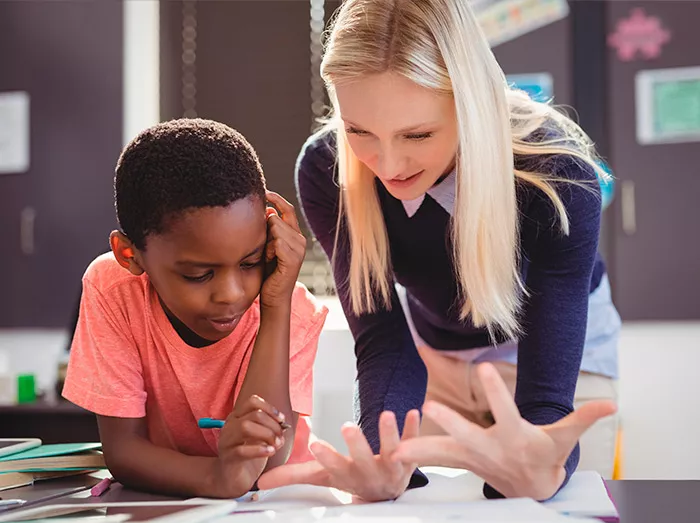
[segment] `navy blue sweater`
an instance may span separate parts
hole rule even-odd
[[[546,159],[548,170],[559,178],[590,182],[590,188],[559,182],[557,188],[570,220],[569,236],[562,235],[554,207],[546,196],[529,185],[519,184],[517,190],[520,221],[520,241],[522,275],[529,293],[520,316],[524,333],[518,342],[518,367],[515,401],[523,418],[536,425],[552,424],[571,412],[585,337],[589,294],[597,287],[605,270],[597,251],[601,209],[599,190],[594,170],[567,156],[552,156]],[[355,315],[350,304],[348,283],[350,252],[346,227],[343,222],[335,246],[339,198],[333,133],[313,135],[304,145],[297,162],[296,179],[299,200],[308,225],[333,263],[333,272],[340,300],[356,344],[357,374],[355,416],[375,453],[379,450],[378,417],[383,410],[394,411],[402,428],[406,412],[422,405],[426,391],[427,373],[413,341],[396,292],[391,293],[391,309],[381,308],[373,314]],[[395,280],[406,288],[412,317],[419,335],[433,348],[445,350],[467,349],[488,346],[491,342],[485,329],[459,321],[449,225],[450,215],[433,199],[427,197],[416,214],[409,218],[401,202],[390,195],[378,179],[376,185],[389,239],[392,269]],[[566,483],[578,464],[579,450],[577,445],[566,463]],[[411,486],[423,486],[428,480],[418,470],[411,479]],[[527,169],[532,157],[515,157],[516,168]],[[485,495],[497,498],[498,493],[486,484]]]

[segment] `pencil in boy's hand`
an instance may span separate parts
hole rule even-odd
[[[220,420],[209,418],[200,418],[198,421],[199,428],[205,429],[222,428],[225,424],[225,420]],[[283,431],[291,428],[291,425],[283,421],[279,422],[280,426],[283,430]]]

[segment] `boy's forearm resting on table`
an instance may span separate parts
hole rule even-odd
[[[242,388],[238,396],[238,401],[244,401],[252,395],[258,395],[283,413],[286,421],[291,427],[284,432],[284,445],[272,456],[268,458],[265,470],[284,464],[289,457],[294,441],[297,417],[292,411],[289,390],[289,359],[291,300],[288,305],[269,308],[261,307],[261,317],[260,326]]]
[[[189,456],[171,449],[160,447],[150,442],[147,437],[147,430],[145,418],[135,419],[114,418],[97,416],[106,464],[115,479],[127,487],[177,496],[231,498],[245,494],[250,488],[244,481],[238,482],[229,476],[227,482],[221,481],[222,474],[218,457]],[[227,474],[235,474],[235,470],[228,469]]]

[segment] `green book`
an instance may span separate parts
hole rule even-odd
[[[7,456],[0,457],[0,473],[15,472],[31,472],[65,470],[97,469],[106,468],[100,443],[70,443],[68,444],[48,444]]]

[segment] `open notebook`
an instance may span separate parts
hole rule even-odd
[[[367,504],[354,502],[349,494],[334,489],[304,485],[297,485],[249,494],[239,499],[235,512],[249,512],[249,516],[257,515],[256,520],[263,521],[275,514],[264,511],[275,511],[279,520],[280,512],[284,511],[284,521],[303,521],[304,513],[308,521],[310,508],[316,510],[314,519],[331,520],[342,516],[344,522],[353,517],[362,518],[362,523],[368,523],[367,516],[382,522],[397,518],[412,522],[435,521],[570,521],[574,518],[600,518],[610,522],[619,520],[617,511],[609,496],[603,480],[597,473],[585,471],[575,473],[568,484],[551,500],[541,504],[529,499],[486,500],[482,494],[483,480],[468,471],[438,467],[425,467],[420,469],[431,479],[427,487],[407,491],[395,501]]]

